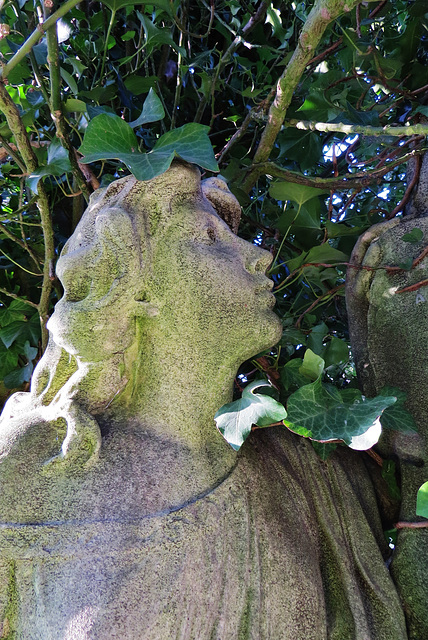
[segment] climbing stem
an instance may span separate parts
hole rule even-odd
[[[41,325],[42,345],[43,350],[47,346],[48,333],[46,327],[49,312],[50,298],[54,276],[54,265],[55,253],[53,227],[50,212],[49,201],[43,184],[40,180],[38,188],[38,198],[36,203],[40,216],[44,240],[44,259],[42,289],[38,307]],[[0,109],[5,116],[8,125],[14,137],[17,148],[25,165],[26,173],[31,174],[37,169],[37,158],[32,147],[19,113],[4,84],[0,81]]]
[[[314,5],[305,23],[298,40],[298,45],[277,84],[276,94],[269,110],[267,122],[254,157],[254,164],[261,164],[268,160],[278,134],[281,129],[295,90],[306,67],[314,55],[315,51],[323,36],[329,24],[342,14],[350,11],[358,4],[359,0],[316,0]],[[255,184],[259,175],[257,171],[250,170],[243,182],[242,188],[248,193]]]
[[[72,171],[79,189],[82,193],[87,203],[88,202],[90,194],[86,180],[79,166],[75,151],[68,134],[67,127],[62,110],[61,91],[61,73],[57,31],[56,23],[48,29],[46,34],[47,38],[47,43],[51,96],[50,103],[51,115],[55,125],[57,136],[63,146],[67,151]]]

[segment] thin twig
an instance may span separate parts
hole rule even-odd
[[[414,269],[428,254],[428,246],[426,246],[420,254],[414,260],[412,264],[412,269]]]
[[[416,160],[416,164],[414,174],[411,181],[407,186],[406,190],[403,197],[396,207],[386,216],[387,220],[394,218],[398,213],[402,211],[410,198],[412,192],[419,179],[422,162],[421,157],[417,155]]]
[[[417,522],[410,522],[400,521],[394,524],[392,528],[399,529],[416,529],[427,528],[428,526],[428,519],[427,521]]]
[[[381,467],[383,466],[383,458],[372,449],[369,449],[364,452],[367,454],[373,459],[375,460],[377,464]]]
[[[23,298],[1,287],[0,288],[0,293],[1,293],[16,300],[18,300],[35,308],[38,309],[38,305],[35,303],[29,300]]]
[[[18,155],[12,147],[6,142],[2,136],[0,136],[0,141],[1,145],[7,152],[12,158],[19,167],[24,174],[26,172],[26,168],[24,164]]]
[[[356,32],[359,39],[361,38],[361,32],[360,13],[360,9],[361,5],[359,3],[356,8]]]
[[[308,62],[308,66],[312,66],[316,65],[323,60],[331,53],[332,53],[338,49],[343,43],[343,37],[340,37],[338,40],[322,52],[313,58]]]
[[[32,49],[45,34],[46,31],[62,17],[78,4],[82,1],[80,0],[67,0],[62,6],[45,21],[42,24],[38,24],[36,28],[26,41],[22,44],[20,48],[9,61],[0,71],[0,76],[3,78],[7,78],[9,73],[25,58]]]
[[[180,52],[178,52],[177,57],[177,65],[176,86],[174,98],[174,101],[171,118],[171,123],[170,130],[174,129],[176,125],[176,119],[178,107],[180,99],[182,84],[182,79],[181,74],[182,72],[181,68],[182,64],[182,57]],[[179,47],[181,47],[183,42],[183,33],[184,32],[180,31],[179,40]]]
[[[310,186],[321,189],[326,189],[335,188],[342,189],[363,188],[380,179],[386,174],[396,167],[401,165],[417,155],[426,152],[421,148],[420,150],[414,150],[391,162],[380,169],[375,169],[371,171],[346,174],[344,177],[334,178],[310,177],[297,172],[284,169],[272,162],[266,162],[252,165],[248,170],[258,177],[262,175],[266,175],[279,178],[292,183]]]
[[[218,155],[217,160],[220,165],[226,155],[230,150],[233,145],[239,140],[240,140],[248,128],[253,116],[250,111],[246,116],[241,125],[238,129],[226,144]]]
[[[428,286],[428,279],[424,279],[424,280],[418,282],[412,285],[410,285],[401,289],[397,289],[394,294],[397,294],[407,292],[411,292],[416,291],[422,287],[427,286]]]
[[[200,122],[202,118],[208,99],[212,95],[212,91],[215,91],[216,82],[227,63],[229,62],[237,48],[244,43],[244,38],[264,19],[269,3],[267,2],[261,2],[254,15],[250,17],[250,18],[242,30],[242,35],[237,35],[221,58],[218,64],[213,78],[211,81],[211,89],[203,96],[197,111],[194,121],[196,122]],[[204,6],[208,5],[203,1]]]
[[[335,295],[339,290],[344,288],[345,284],[343,283],[331,289],[317,298],[299,317],[295,324],[295,328],[300,328],[300,324],[303,319],[305,315],[315,308],[319,303]]]
[[[213,22],[215,15],[215,0],[210,0],[210,17],[208,26],[206,32],[203,34],[197,34],[187,30],[179,20],[177,15],[174,14],[173,17],[175,24],[181,33],[196,39],[203,39],[209,36],[211,31]],[[205,2],[205,6],[207,6]]]
[[[40,268],[40,261],[27,244],[22,240],[18,238],[11,232],[9,230],[7,226],[1,223],[0,224],[0,232],[4,234],[7,238],[18,245],[22,249],[28,253],[37,267]]]

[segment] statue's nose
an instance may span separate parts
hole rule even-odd
[[[266,272],[272,261],[272,257],[271,253],[265,250],[260,248],[253,245],[249,245],[246,256],[245,262],[245,266],[247,270],[251,273],[261,272],[262,273]]]

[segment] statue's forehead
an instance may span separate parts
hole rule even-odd
[[[155,239],[159,240],[171,227],[178,233],[194,233],[208,224],[223,221],[235,232],[240,216],[240,206],[236,199],[230,192],[226,184],[217,178],[210,179],[201,185],[200,175],[198,169],[183,165],[177,164],[164,174],[151,181],[138,181],[132,176],[128,176],[115,182],[94,194],[75,232],[66,245],[64,253],[86,251],[91,247],[95,248],[106,234],[116,233],[119,239],[124,235],[133,236],[133,243],[144,245]]]

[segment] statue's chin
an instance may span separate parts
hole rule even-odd
[[[274,316],[274,320],[272,323],[272,331],[275,333],[275,337],[274,344],[278,343],[282,337],[283,331],[283,327],[282,323],[280,319],[276,314],[272,312],[273,318]]]
[[[252,333],[254,337],[252,341],[248,333],[247,349],[246,353],[242,356],[242,361],[246,360],[254,356],[256,353],[260,353],[273,347],[280,341],[283,331],[282,323],[276,314],[268,308],[263,315],[260,323],[255,326],[256,334]],[[243,341],[240,345],[243,346]]]

